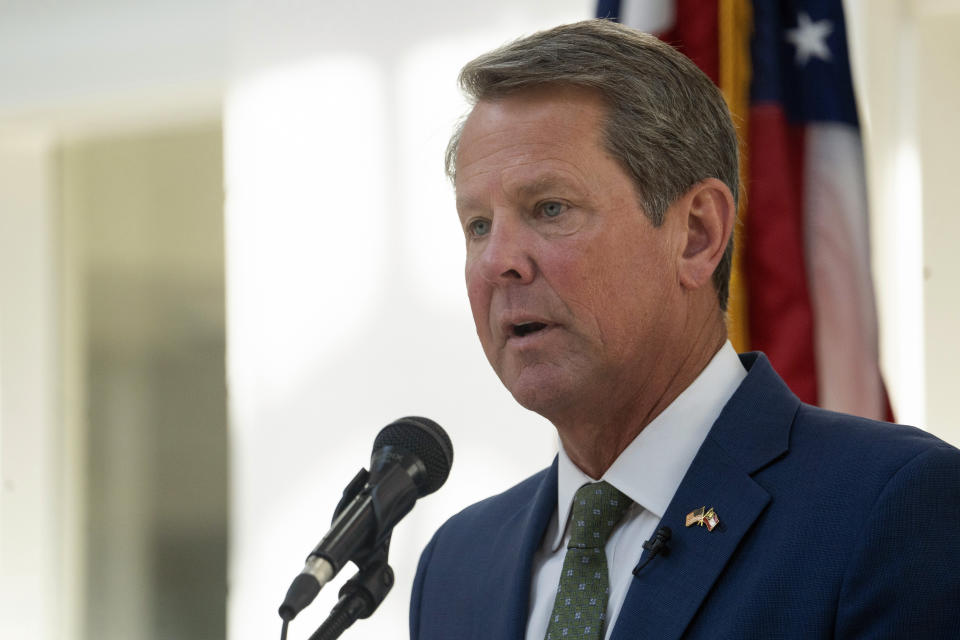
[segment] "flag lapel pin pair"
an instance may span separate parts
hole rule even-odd
[[[689,512],[686,517],[686,527],[690,527],[695,525],[707,527],[708,531],[713,531],[720,521],[718,516],[713,507],[708,509],[704,506]]]

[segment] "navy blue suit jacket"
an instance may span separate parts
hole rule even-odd
[[[799,402],[760,354],[740,356],[750,371],[713,426],[659,524],[672,528],[671,554],[654,558],[633,580],[611,636],[612,640],[694,638],[960,638],[960,451],[919,430],[832,413]],[[523,639],[528,611],[532,561],[557,503],[557,461],[552,466],[499,495],[469,507],[442,525],[422,554],[413,589],[410,621],[411,637],[416,640]],[[715,530],[684,526],[686,513],[701,506],[714,507],[722,522]]]

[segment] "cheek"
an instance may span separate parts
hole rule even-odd
[[[483,336],[487,330],[487,320],[489,316],[490,294],[490,289],[486,282],[476,274],[471,272],[469,264],[465,271],[465,278],[467,293],[474,320],[479,334]]]
[[[591,315],[604,311],[608,304],[608,297],[619,297],[618,281],[623,271],[610,263],[610,254],[589,247],[575,247],[541,259],[542,271],[551,288],[568,306],[577,308],[579,314]]]
[[[577,290],[575,302],[581,309],[581,315],[588,315],[596,324],[601,340],[611,346],[630,342],[649,323],[651,318],[659,314],[662,301],[659,294],[665,287],[664,278],[669,277],[665,264],[665,256],[649,247],[644,248],[640,243],[623,243],[609,242],[605,249],[585,254],[582,261],[584,267],[575,273],[566,273],[568,290]]]

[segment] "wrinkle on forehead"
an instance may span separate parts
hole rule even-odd
[[[468,119],[463,131],[458,152],[455,185],[458,211],[489,206],[488,198],[494,193],[511,198],[528,198],[552,188],[571,191],[573,195],[585,195],[591,191],[592,177],[583,174],[585,164],[580,162],[584,145],[604,156],[608,155],[602,143],[600,97],[585,103],[570,100],[569,89],[562,91],[555,88],[534,91],[497,100],[479,102]],[[573,105],[573,109],[556,109],[558,102]],[[595,126],[583,128],[585,122],[592,122]]]
[[[463,143],[472,136],[474,145],[480,145],[497,136],[506,135],[510,136],[504,143],[521,142],[522,138],[516,137],[518,131],[534,132],[544,125],[549,125],[552,131],[581,128],[585,120],[594,122],[593,132],[597,142],[602,142],[601,138],[607,107],[601,95],[593,90],[569,86],[548,86],[526,89],[495,100],[482,100],[477,102],[464,124],[457,155],[457,169],[470,162],[464,157],[466,149]],[[508,135],[504,129],[514,129]],[[563,138],[558,136],[557,140],[563,142]],[[478,134],[477,129],[486,133]],[[545,142],[542,138],[536,142]],[[505,144],[497,142],[498,146]]]

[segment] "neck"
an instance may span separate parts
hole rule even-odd
[[[578,416],[553,421],[565,450],[571,461],[592,478],[599,479],[638,434],[678,397],[697,377],[723,345],[727,337],[723,313],[717,308],[717,317],[701,325],[693,340],[688,340],[683,351],[664,354],[656,371],[646,374],[639,388],[625,389],[619,399],[615,393],[598,401],[587,411],[578,411]]]

